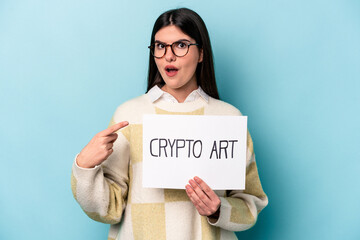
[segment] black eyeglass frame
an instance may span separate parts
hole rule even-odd
[[[159,59],[165,56],[166,55],[167,47],[170,46],[171,50],[174,55],[178,57],[182,57],[186,56],[189,51],[190,46],[194,45],[199,46],[199,44],[197,43],[187,43],[183,41],[176,41],[171,44],[167,44],[160,42],[158,43],[164,44],[165,50],[163,56],[159,57],[156,57],[154,54],[154,47],[155,43],[147,47],[150,49],[150,54],[151,52],[152,56],[158,59]],[[180,56],[176,55],[173,48],[174,44],[178,44],[176,43],[183,43],[187,45],[187,51],[184,55]]]

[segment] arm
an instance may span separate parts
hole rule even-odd
[[[98,165],[94,167],[84,168],[79,162],[79,154],[77,155],[72,168],[71,183],[72,190],[74,197],[88,216],[94,220],[106,223],[113,224],[120,222],[123,210],[125,207],[128,188],[129,177],[128,176],[129,152],[129,143],[122,133],[125,130],[118,131],[118,136],[112,147],[113,151]],[[115,122],[112,120],[108,129],[115,126]],[[92,152],[91,156],[97,155]],[[101,145],[96,148],[101,148]]]
[[[226,197],[218,197],[214,192],[204,181],[197,177],[189,181],[189,185],[186,186],[186,191],[190,199],[198,211],[200,215],[207,216],[208,223],[214,226],[222,228],[231,231],[243,231],[253,226],[256,222],[259,212],[269,203],[266,195],[263,191],[259,178],[253,148],[252,140],[250,135],[248,132],[247,151],[246,183],[245,190],[238,190],[228,191]]]
[[[245,190],[238,190],[228,191],[226,197],[220,197],[221,203],[219,217],[216,222],[208,220],[209,224],[232,231],[242,231],[251,228],[256,223],[258,215],[262,209],[266,207],[268,203],[268,199],[262,188],[258,173],[253,147],[253,143],[250,135],[248,131],[247,142],[247,158],[246,181]]]

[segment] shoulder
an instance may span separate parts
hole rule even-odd
[[[242,115],[240,111],[237,108],[230,104],[221,100],[216,99],[211,97],[209,97],[208,108],[207,114],[212,115]]]
[[[145,104],[149,104],[149,100],[145,93],[142,95],[137,97],[129,100],[123,103],[117,107],[116,111],[128,111],[134,108]]]
[[[127,101],[123,103],[117,107],[113,116],[113,119],[115,122],[126,121],[132,122],[135,121],[137,122],[142,116],[144,113],[151,112],[152,108],[152,104],[147,95],[145,94]]]

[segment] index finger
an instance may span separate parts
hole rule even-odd
[[[211,200],[213,200],[217,199],[218,196],[215,193],[202,179],[196,176],[195,178],[194,176],[194,179],[197,183],[202,189]]]
[[[129,123],[127,121],[123,121],[121,122],[120,122],[111,126],[108,128],[102,131],[100,135],[102,136],[106,136],[113,133],[122,128],[128,125]]]

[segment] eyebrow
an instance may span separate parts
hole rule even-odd
[[[186,39],[180,39],[174,42],[186,41],[191,42],[190,40]],[[155,40],[154,42],[161,43],[166,43],[159,40]]]

